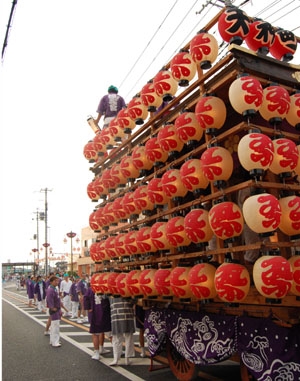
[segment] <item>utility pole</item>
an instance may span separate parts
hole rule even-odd
[[[45,204],[44,209],[45,217],[45,242],[43,245],[45,248],[45,275],[47,275],[48,271],[48,248],[50,245],[48,242],[48,199],[47,201],[48,196],[48,192],[52,191],[52,189],[44,188],[45,189],[41,189],[40,192],[43,192],[45,196]]]

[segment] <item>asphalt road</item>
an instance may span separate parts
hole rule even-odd
[[[136,381],[172,381],[177,380],[169,368],[149,372],[150,358],[141,359],[138,352],[132,360],[132,365],[126,366],[111,367],[107,365],[112,359],[112,353],[102,357],[101,361],[96,361],[91,359],[92,350],[91,337],[86,330],[67,323],[68,321],[61,322],[62,344],[61,348],[54,348],[49,345],[49,337],[43,334],[47,316],[26,305],[26,291],[20,291],[16,292],[14,287],[7,287],[8,294],[3,289],[2,296],[2,381],[58,381],[62,380],[67,381],[121,381],[125,380]],[[196,380],[225,381],[240,381],[238,366],[217,366],[204,378],[196,376]],[[105,343],[107,349],[111,344]]]

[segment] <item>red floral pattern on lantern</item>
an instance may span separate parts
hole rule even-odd
[[[98,291],[99,289],[98,293],[103,294],[107,294],[108,292],[107,281],[110,273],[108,272],[104,272],[99,274],[98,275],[100,276],[96,277],[96,283]]]
[[[120,164],[120,168],[122,175],[128,179],[134,179],[138,177],[139,177],[139,170],[134,166],[133,161],[131,156],[124,156],[121,160]]]
[[[141,297],[142,295],[142,293],[139,280],[141,272],[141,270],[139,269],[133,269],[135,270],[131,270],[127,275],[126,280],[126,284],[129,291],[132,296],[137,297]]]
[[[116,236],[115,243],[115,250],[118,256],[122,256],[126,255],[125,244],[125,238],[126,234],[124,233],[120,233]]]
[[[159,295],[158,291],[157,290],[154,285],[154,278],[157,271],[156,269],[150,269],[145,269],[141,271],[139,279],[140,287],[140,289],[144,297],[155,297]]]
[[[118,219],[113,208],[113,202],[109,202],[104,206],[103,211],[103,213],[106,220],[109,225],[116,224],[118,221]]]
[[[90,283],[92,290],[95,294],[101,293],[101,287],[99,286],[99,282],[98,280],[101,274],[100,273],[96,273],[92,275]]]
[[[191,159],[187,161],[180,167],[180,175],[182,182],[184,186],[187,190],[192,191],[199,189],[206,189],[209,183],[208,179],[205,176],[202,167],[202,161],[199,159]]]
[[[297,128],[300,127],[300,92],[298,92],[290,96],[290,108],[286,116],[286,118],[289,124]]]
[[[180,139],[176,132],[176,127],[172,124],[166,124],[159,132],[157,137],[158,141],[158,143],[162,149],[166,152],[171,152],[175,151],[179,152],[183,149],[184,144]]]
[[[95,144],[94,141],[90,140],[84,147],[83,152],[84,156],[89,162],[90,163],[94,163],[98,158],[98,152]]]
[[[89,225],[91,229],[95,232],[99,232],[101,231],[101,227],[98,223],[96,219],[96,214],[97,210],[96,210],[92,212],[89,217]]]
[[[124,272],[122,272],[117,276],[116,281],[117,290],[120,296],[126,298],[127,298],[131,297],[131,293],[129,291],[126,281],[128,273]]]
[[[263,90],[263,101],[259,111],[261,115],[264,119],[271,122],[273,118],[277,118],[284,119],[288,113],[290,108],[290,98],[289,94],[287,90],[281,86],[274,85],[270,85]]]
[[[142,102],[141,98],[137,96],[132,99],[128,104],[127,108],[129,117],[137,124],[139,125],[144,123],[144,121],[148,116],[148,112],[147,108]]]
[[[178,216],[171,218],[167,223],[166,228],[166,232],[167,238],[171,246],[176,247],[184,246],[188,246],[191,242],[191,241],[186,234],[184,226],[184,217]]]
[[[138,254],[140,251],[139,247],[138,247],[136,239],[137,231],[133,230],[134,231],[129,231],[129,232],[125,234],[124,245],[125,243],[125,250],[127,255],[131,255]]]
[[[120,220],[125,219],[129,216],[128,215],[125,211],[122,204],[122,197],[117,197],[113,202],[113,210],[115,214],[117,219]]]
[[[117,278],[120,273],[118,272],[110,272],[107,281],[108,293],[112,295],[118,295],[119,293],[116,281]]]
[[[183,51],[176,54],[172,59],[170,63],[170,68],[173,78],[178,82],[180,86],[188,86],[189,82],[193,79],[196,73],[197,69],[195,62],[193,60],[192,55],[187,52]]]
[[[296,235],[300,235],[300,197],[295,195],[291,196],[283,197],[278,200],[282,211],[281,219],[280,220],[279,229],[286,234],[290,236]]]
[[[221,203],[214,205],[209,211],[208,217],[211,228],[216,236],[224,240],[234,237],[238,236],[242,233],[244,225],[243,217],[242,212],[238,205],[232,202],[221,202]]]
[[[224,125],[226,118],[226,107],[224,101],[220,98],[212,96],[204,96],[200,98],[195,107],[195,114],[199,124],[201,128],[206,129],[214,128],[219,129]]]
[[[259,293],[264,296],[271,299],[281,299],[287,295],[291,288],[293,277],[291,266],[289,262],[283,257],[279,255],[272,256],[262,256],[255,262],[253,270],[253,278],[255,286]]]
[[[136,241],[138,248],[139,246],[140,253],[145,253],[156,252],[157,250],[156,246],[154,244],[151,238],[151,227],[147,226],[139,229],[136,234]]]
[[[111,173],[111,169],[107,168],[109,169],[105,169],[102,174],[102,180],[104,187],[108,189],[112,189],[112,190],[116,188],[116,184],[115,184]]]
[[[132,157],[133,165],[139,170],[150,170],[153,166],[153,161],[148,158],[146,154],[146,150],[145,146],[141,145],[139,145],[134,148],[131,155]]]
[[[114,139],[115,142],[118,139],[116,138],[121,138],[125,137],[125,133],[123,128],[120,127],[118,121],[117,117],[116,117],[110,121],[109,124],[108,128],[111,135]]]
[[[156,205],[163,205],[167,203],[168,199],[166,195],[163,191],[161,178],[152,178],[149,183],[148,186],[148,196],[151,202]]]
[[[144,211],[152,211],[154,208],[154,204],[150,199],[148,196],[148,186],[146,185],[139,185],[133,193],[133,199],[136,206],[139,210]]]
[[[98,200],[100,196],[95,190],[95,182],[93,181],[89,183],[87,187],[87,194],[89,198],[93,201],[98,201]]]
[[[157,73],[153,80],[154,87],[156,92],[160,97],[164,98],[164,96],[174,96],[176,93],[178,88],[178,84],[176,80],[173,77],[170,71],[166,70],[162,70]]]
[[[126,184],[127,180],[127,178],[123,175],[121,171],[120,164],[113,164],[111,168],[111,178],[115,186],[122,185]]]
[[[105,197],[108,193],[108,188],[105,187],[103,183],[102,176],[100,177],[96,177],[94,181],[95,184],[94,185],[95,192],[100,196],[98,197]]]
[[[175,124],[175,129],[177,134],[183,143],[187,143],[192,140],[200,141],[203,135],[203,130],[200,126],[195,114],[196,113],[188,112],[184,112],[178,116],[175,121],[174,126]]]
[[[154,278],[154,285],[156,289],[159,294],[164,296],[165,297],[172,297],[172,295],[170,283],[170,279],[171,271],[172,271],[171,267],[167,267],[169,268],[161,268],[156,271]]]
[[[125,212],[128,216],[135,215],[139,215],[141,211],[136,205],[134,201],[134,193],[132,192],[127,192],[122,198],[122,205]]]
[[[168,158],[168,153],[162,149],[160,145],[157,137],[153,137],[153,138],[148,139],[145,145],[145,153],[148,159],[154,163],[156,162],[160,162],[165,163]]]
[[[169,250],[171,247],[166,235],[166,228],[167,222],[163,221],[158,221],[151,226],[150,236],[153,243],[157,249],[158,250]]]
[[[250,287],[250,277],[247,269],[243,266],[239,264],[233,263],[224,263],[217,268],[215,275],[215,285],[217,293],[220,299],[226,302],[232,303],[236,303],[240,302],[245,299],[249,291]]]
[[[106,237],[105,244],[105,248],[107,256],[111,259],[115,259],[117,258],[117,254],[115,248],[115,242],[116,236],[111,236],[107,238]]]
[[[274,157],[272,162],[270,165],[270,169],[273,173],[278,174],[285,172],[292,172],[296,167],[298,163],[299,158],[299,154],[298,149],[296,145],[292,140],[284,138],[279,138],[274,140],[273,139],[274,153]]]
[[[211,147],[206,149],[201,156],[202,166],[203,172],[206,177],[209,181],[224,180],[228,180],[232,174],[233,168],[233,160],[231,155],[229,151],[222,147]]]
[[[91,259],[96,263],[98,263],[102,261],[102,259],[100,253],[99,246],[99,242],[95,242],[91,244],[89,250]]]
[[[170,277],[170,284],[172,291],[173,295],[179,298],[184,299],[190,299],[193,295],[189,286],[188,276],[191,268],[189,267],[179,266],[174,268],[171,272]]]
[[[187,236],[191,241],[195,243],[208,242],[213,236],[213,232],[209,224],[208,211],[201,209],[192,209],[184,218],[184,228]]]
[[[206,263],[199,263],[191,268],[190,272],[189,270],[188,280],[191,291],[195,297],[201,300],[206,299],[211,299],[217,296],[217,292],[215,288],[214,281],[216,269],[213,265]]]
[[[265,194],[254,195],[247,198],[243,204],[243,213],[245,221],[249,228],[257,233],[265,233],[273,231],[277,229],[279,225],[282,213],[281,208],[279,202],[276,197],[267,193],[263,193]]]
[[[248,171],[260,168],[265,170],[269,168],[273,160],[274,154],[274,146],[272,141],[267,135],[259,133],[249,133],[242,138],[239,143],[238,148],[238,155],[241,165]]]
[[[104,154],[106,152],[106,148],[103,144],[101,140],[101,135],[100,130],[95,136],[93,139],[94,145],[95,148],[99,156]]]
[[[143,104],[148,107],[148,111],[156,111],[157,108],[161,105],[163,101],[161,97],[156,93],[154,86],[153,81],[149,81],[146,85],[144,85],[141,91],[141,99]]]
[[[120,110],[117,115],[117,122],[121,129],[125,130],[126,133],[126,130],[132,131],[135,127],[135,123],[129,115],[128,113],[128,109],[127,108],[123,108],[125,109]]]
[[[164,173],[161,179],[161,183],[163,192],[165,193],[168,198],[183,197],[187,194],[187,190],[184,186],[182,180],[181,181],[180,170],[178,169],[170,169]]]
[[[200,67],[203,62],[207,61],[210,63],[209,67],[215,61],[218,55],[218,43],[214,36],[208,33],[204,32],[200,32],[195,36],[193,37],[190,43],[190,51],[193,59],[196,63],[200,63]]]

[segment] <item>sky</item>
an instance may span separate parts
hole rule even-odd
[[[86,187],[93,178],[89,162],[83,157],[83,147],[94,135],[87,122],[88,115],[96,116],[96,109],[100,99],[106,92],[109,85],[116,85],[127,103],[172,57],[220,10],[221,0],[154,0],[150,1],[130,0],[101,1],[96,0],[18,0],[4,57],[0,65],[0,100],[1,210],[1,262],[33,261],[32,249],[37,246],[32,236],[36,233],[36,210],[44,211],[46,187],[48,206],[48,240],[54,253],[63,253],[69,250],[63,242],[67,232],[72,230],[80,237],[81,229],[88,225],[88,219],[95,205],[87,196]],[[287,28],[299,36],[300,0],[267,1],[251,0],[242,9],[251,17],[259,16],[274,25]],[[0,0],[0,41],[2,47],[13,0]],[[40,247],[44,241],[44,223],[39,222]],[[291,63],[300,65],[300,47]],[[235,1],[234,5],[240,5],[241,1]]]

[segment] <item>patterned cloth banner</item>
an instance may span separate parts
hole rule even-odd
[[[208,314],[201,312],[193,312],[151,308],[145,313],[145,334],[148,344],[149,351],[152,357],[159,354],[165,347],[167,338],[182,357],[196,364],[204,365],[216,363],[227,359],[237,352],[250,373],[259,381],[292,381],[300,380],[300,325],[289,328],[278,326],[271,319],[227,316],[223,315]]]
[[[300,380],[300,326],[295,326],[291,328],[287,328],[279,326],[270,319],[239,317],[237,330],[238,334],[238,352],[243,362],[246,366],[251,374],[259,381],[285,381]]]

